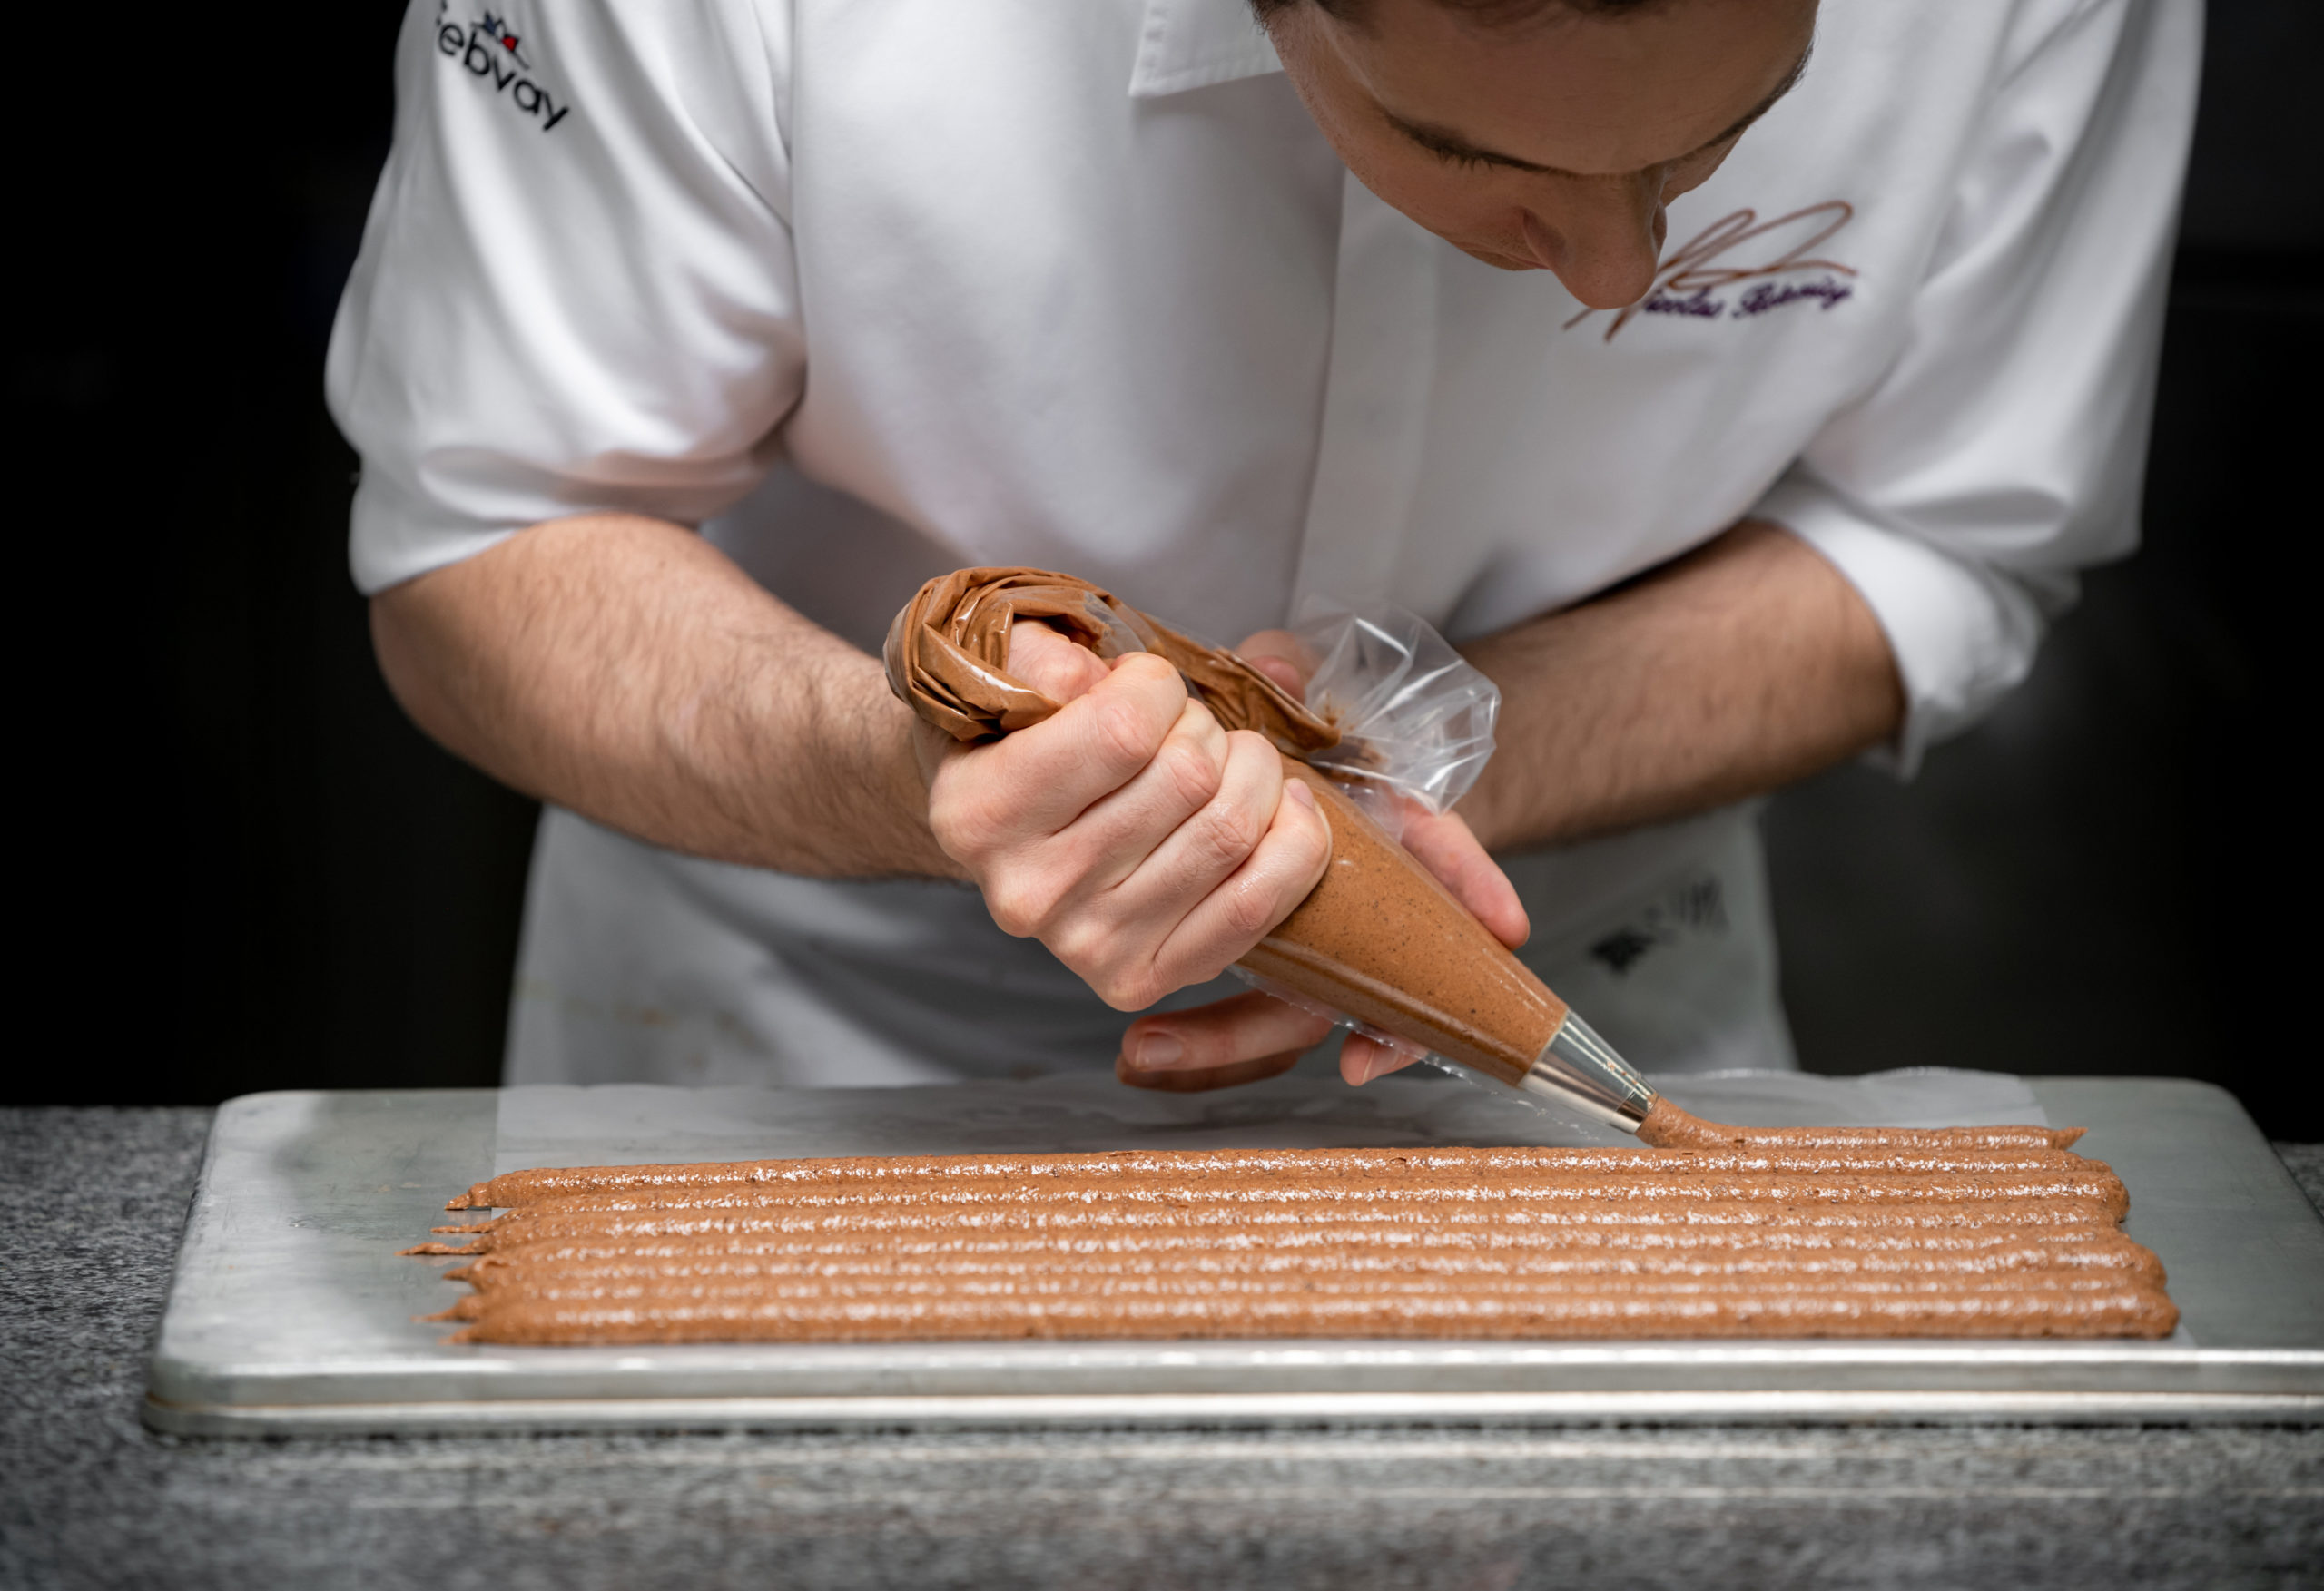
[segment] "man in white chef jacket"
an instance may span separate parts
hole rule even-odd
[[[1221,732],[1155,659],[1125,658],[1053,720],[988,747],[936,751],[887,691],[875,656],[890,616],[924,578],[970,564],[1069,570],[1216,642],[1268,632],[1309,594],[1401,604],[1436,624],[1503,692],[1499,756],[1455,816],[1414,824],[1413,849],[1632,1061],[1649,1069],[1790,1065],[1753,802],[1783,781],[1866,752],[1905,771],[2022,678],[2082,565],[2129,550],[2201,30],[2197,0],[1274,0],[1258,26],[1245,0],[515,0],[507,13],[415,0],[399,44],[397,134],[330,354],[333,411],[364,458],[351,547],[388,679],[418,722],[454,751],[545,801],[510,1025],[509,1080],[891,1085],[1116,1065],[1130,1078],[1194,1085],[1264,1074],[1324,1036],[1316,1018],[1216,980],[1321,875],[1327,831],[1255,738]],[[1342,1069],[1361,1083],[1390,1057],[1352,1042]]]

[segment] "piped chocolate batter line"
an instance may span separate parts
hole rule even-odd
[[[1325,1174],[1336,1177],[1407,1177],[1439,1173],[1472,1179],[1492,1174],[1528,1175],[1579,1170],[1595,1174],[1616,1169],[1827,1173],[1866,1168],[1899,1175],[1925,1172],[2030,1172],[2093,1164],[2063,1150],[2081,1131],[2029,1127],[1954,1129],[1914,1133],[1886,1129],[1800,1128],[1752,1133],[1699,1122],[1665,1102],[1654,1120],[1705,1138],[1705,1145],[1679,1158],[1650,1151],[1442,1146],[1388,1149],[1243,1150],[921,1157],[868,1157],[518,1171],[478,1183],[447,1203],[447,1210],[506,1207],[576,1194],[740,1184],[798,1188],[1009,1177],[1075,1179]],[[1709,1135],[1722,1134],[1753,1141],[1709,1143]]]
[[[2109,1228],[1885,1231],[1865,1233],[1775,1229],[1701,1232],[1683,1229],[1524,1231],[1371,1223],[1247,1233],[1194,1228],[1088,1236],[1033,1232],[960,1236],[671,1240],[534,1244],[478,1255],[445,1275],[485,1291],[532,1277],[676,1278],[786,1273],[799,1267],[918,1273],[951,1267],[1063,1266],[1088,1272],[1181,1267],[1201,1272],[1399,1269],[1514,1271],[1541,1274],[1928,1275],[2107,1272],[2162,1286],[2162,1270],[2151,1252]]]
[[[2107,1227],[1971,1229],[1966,1231],[1857,1233],[1790,1229],[1705,1231],[1685,1228],[1558,1231],[1374,1222],[1255,1232],[1168,1228],[1093,1235],[1030,1231],[973,1233],[611,1241],[519,1245],[478,1256],[445,1277],[485,1286],[513,1272],[586,1271],[603,1274],[713,1273],[791,1263],[894,1264],[1011,1262],[1023,1259],[1089,1267],[1137,1263],[1298,1265],[1321,1253],[1334,1264],[1502,1263],[1551,1267],[1912,1270],[1950,1266],[1967,1272],[2034,1268],[2125,1270],[2161,1282],[2162,1271],[2150,1251]]]
[[[1486,1203],[1395,1204],[1354,1199],[1331,1207],[1285,1202],[1176,1205],[1127,1203],[1000,1206],[729,1210],[626,1213],[535,1207],[524,1226],[478,1233],[466,1246],[427,1242],[403,1252],[419,1254],[479,1254],[555,1242],[670,1240],[764,1241],[806,1234],[1005,1232],[1029,1228],[1053,1232],[1105,1233],[1184,1226],[1265,1233],[1334,1221],[1424,1222],[1438,1227],[1472,1225],[1510,1231],[1603,1232],[1649,1242],[1658,1233],[1785,1229],[1814,1232],[1891,1230],[1902,1233],[1996,1228],[2113,1230],[2118,1217],[2111,1206],[2084,1199],[2029,1199],[1998,1202],[1775,1204],[1730,1200],[1661,1204],[1586,1198],[1549,1203],[1514,1197]]]
[[[1030,1201],[1058,1206],[1163,1205],[1177,1208],[1265,1203],[1340,1204],[1354,1192],[1375,1203],[1432,1206],[1614,1201],[1669,1204],[1738,1202],[1758,1204],[1987,1203],[1995,1201],[2075,1199],[2101,1205],[2117,1216],[2128,1209],[2128,1192],[2103,1164],[2084,1161],[2080,1171],[2065,1166],[2036,1173],[1882,1174],[1864,1170],[1817,1176],[1728,1174],[1674,1165],[1653,1171],[1634,1165],[1610,1166],[1600,1174],[1568,1169],[1525,1178],[1490,1176],[1472,1181],[1440,1175],[1365,1179],[1352,1189],[1348,1180],[1318,1175],[1169,1178],[1154,1176],[1086,1182],[1076,1179],[976,1178],[872,1188],[828,1185],[772,1189],[741,1183],[576,1195],[438,1231],[501,1232],[527,1225],[553,1213],[630,1215],[665,1212],[1018,1207]]]
[[[1692,1293],[1543,1288],[1513,1294],[1467,1290],[1424,1294],[1354,1291],[1121,1297],[1082,1291],[1049,1296],[784,1297],[619,1301],[518,1299],[488,1310],[452,1341],[539,1344],[1030,1338],[1218,1338],[1248,1337],[1530,1338],[1780,1336],[2164,1336],[2175,1323],[2176,1311],[2158,1291],[2134,1284],[2097,1291],[1972,1289],[1910,1294],[1820,1290],[1786,1283],[1766,1288]]]
[[[2038,1148],[2069,1149],[2084,1136],[2087,1129],[2017,1125],[1919,1129],[1820,1127],[1747,1128],[1704,1121],[1659,1095],[1637,1131],[1640,1141],[1659,1148],[1748,1151],[1800,1152],[1820,1149],[1861,1153],[1878,1151],[1945,1154],[1963,1151]]]
[[[1944,1143],[1738,1148],[1686,1150],[1371,1150],[852,1159],[714,1166],[545,1170],[479,1183],[465,1203],[504,1205],[465,1248],[427,1243],[415,1252],[463,1253],[471,1293],[442,1317],[464,1323],[459,1341],[537,1343],[1080,1336],[2108,1335],[2167,1333],[2175,1319],[2154,1256],[2118,1230],[2128,1195],[2105,1166],[2042,1144],[1989,1150]]]
[[[1771,1281],[1871,1288],[2041,1285],[2071,1290],[2153,1280],[2149,1272],[2127,1266],[2063,1264],[2021,1252],[1975,1265],[1897,1255],[1842,1256],[1803,1262],[1795,1256],[1560,1254],[1481,1255],[1463,1252],[1420,1251],[1390,1256],[1355,1248],[1279,1257],[1146,1255],[1090,1265],[1052,1255],[918,1257],[886,1256],[726,1258],[691,1264],[516,1266],[466,1275],[479,1300],[497,1294],[550,1296],[627,1295],[684,1288],[747,1292],[783,1280],[848,1283],[879,1291],[894,1282],[924,1286],[1061,1280],[1077,1285],[1121,1277],[1179,1282],[1240,1277],[1271,1285],[1294,1277],[1306,1287],[1325,1289],[1428,1277],[1452,1281],[1491,1278],[1532,1285],[1554,1277],[1581,1287],[1624,1280],[1764,1286]]]

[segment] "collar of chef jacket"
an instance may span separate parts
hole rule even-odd
[[[1147,0],[1138,51],[1128,90],[1133,98],[1154,98],[1283,70],[1271,43],[1245,0]]]
[[[1363,605],[1388,598],[1394,563],[1407,529],[1425,435],[1424,418],[1435,359],[1436,263],[1442,242],[1375,197],[1351,174],[1344,177],[1332,341],[1319,450],[1291,594],[1291,612],[1312,594]],[[1129,87],[1131,97],[1152,99],[1283,70],[1274,47],[1245,0],[1147,0],[1140,48]]]

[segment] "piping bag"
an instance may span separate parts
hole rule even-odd
[[[1168,661],[1224,727],[1258,732],[1285,757],[1285,773],[1310,786],[1332,831],[1333,854],[1321,882],[1235,968],[1247,982],[1401,1051],[1466,1077],[1637,1134],[1659,1103],[1657,1093],[1364,810],[1393,810],[1365,793],[1414,786],[1391,777],[1400,758],[1388,738],[1360,732],[1372,722],[1435,730],[1434,753],[1416,758],[1436,774],[1467,758],[1456,798],[1490,752],[1491,688],[1421,622],[1404,615],[1407,643],[1416,632],[1438,656],[1406,643],[1401,654],[1422,663],[1370,692],[1393,700],[1349,712],[1310,686],[1325,711],[1315,712],[1233,653],[1192,640],[1076,576],[1023,567],[973,567],[928,582],[893,620],[883,651],[890,688],[922,719],[964,743],[989,741],[1043,721],[1061,705],[1007,673],[1011,623],[1041,620],[1104,659],[1145,651]],[[1472,732],[1446,756],[1443,712],[1428,722],[1429,684],[1463,679],[1485,699],[1482,746]],[[1338,634],[1394,645],[1396,635],[1358,620]]]

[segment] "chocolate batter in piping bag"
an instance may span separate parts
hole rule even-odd
[[[1333,857],[1321,883],[1239,966],[1264,987],[1433,1058],[1636,1133],[1653,1116],[1684,1133],[1690,1119],[1666,1104],[1606,1044],[1309,758],[1339,746],[1340,733],[1240,657],[1175,632],[1087,580],[1024,567],[964,569],[925,584],[893,621],[885,647],[886,675],[894,692],[929,722],[963,741],[983,741],[1040,722],[1061,706],[1008,673],[1009,625],[1018,619],[1044,621],[1104,658],[1148,650],[1171,663],[1225,728],[1259,732],[1285,757],[1285,772],[1311,787],[1333,832]]]
[[[1066,575],[1025,568],[970,568],[927,583],[893,620],[883,652],[890,688],[923,719],[962,741],[983,741],[1040,722],[1061,706],[1006,673],[1011,624],[1019,619],[1044,621],[1105,659],[1141,651],[1159,655],[1178,670],[1190,690],[1226,728],[1254,730],[1295,759],[1331,749],[1341,740],[1337,732],[1240,658],[1176,632],[1088,582]]]

